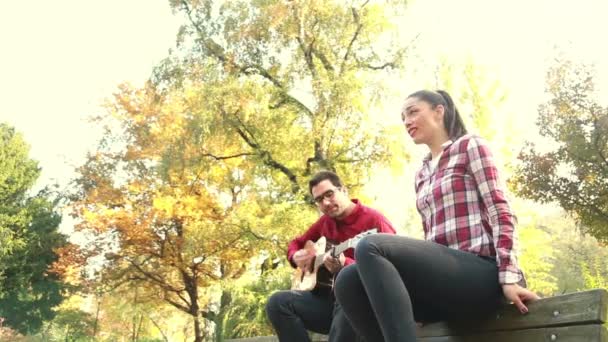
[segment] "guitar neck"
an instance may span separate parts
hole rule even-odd
[[[353,239],[352,238],[345,241],[340,244],[333,247],[332,250],[332,256],[336,257],[345,251],[353,246],[352,241],[353,243]]]
[[[373,228],[369,230],[359,234],[358,235],[347,240],[333,247],[331,251],[331,256],[336,257],[342,253],[347,249],[355,247],[355,246],[361,238],[367,235],[376,234],[377,232],[377,228]]]

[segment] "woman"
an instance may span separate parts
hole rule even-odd
[[[355,252],[356,263],[340,271],[335,287],[336,296],[351,324],[367,342],[394,342],[415,341],[415,322],[428,322],[484,315],[496,309],[503,295],[523,313],[529,311],[523,302],[538,299],[537,295],[526,289],[524,277],[517,264],[515,253],[514,218],[498,180],[497,170],[487,145],[481,138],[468,134],[450,96],[446,92],[422,90],[414,93],[408,97],[403,108],[402,117],[406,130],[416,144],[426,144],[430,151],[416,177],[416,204],[422,219],[425,241],[401,236],[377,235],[366,237],[358,245]]]

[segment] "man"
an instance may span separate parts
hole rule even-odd
[[[394,234],[395,230],[387,219],[379,212],[363,205],[356,199],[351,200],[339,177],[334,172],[320,171],[309,181],[309,190],[315,202],[323,214],[304,234],[289,242],[287,256],[292,266],[305,269],[314,258],[314,254],[304,248],[307,241],[316,241],[323,236],[332,244],[338,244],[375,227],[379,232]],[[266,306],[266,312],[281,342],[310,342],[307,330],[329,335],[329,342],[350,342],[358,340],[331,291],[304,291],[288,290],[274,293],[270,298]],[[324,267],[334,276],[345,266],[355,262],[353,249],[349,249],[335,258],[328,254],[324,255]]]

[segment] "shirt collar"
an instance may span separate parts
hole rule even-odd
[[[443,152],[453,144],[453,142],[452,140],[448,140],[441,145],[442,149]],[[429,152],[425,157],[423,160],[423,162],[429,162],[432,158],[432,154]]]

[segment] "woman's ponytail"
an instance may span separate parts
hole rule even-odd
[[[455,140],[467,133],[467,131],[461,116],[452,99],[450,95],[446,91],[442,90],[435,91],[443,98],[445,102],[444,123],[445,128],[451,140]]]
[[[437,105],[442,105],[444,108],[444,126],[449,138],[454,141],[467,133],[463,120],[455,106],[451,96],[446,91],[442,90],[433,91],[427,90],[420,90],[408,96],[409,99],[413,97],[431,104],[432,108],[436,108]]]

